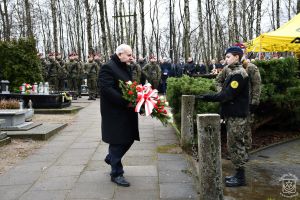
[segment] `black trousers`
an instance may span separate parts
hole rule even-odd
[[[109,152],[107,156],[106,157],[107,160],[110,161],[111,169],[111,173],[109,174],[113,177],[116,177],[124,174],[123,166],[121,161],[122,159],[122,158],[129,149],[133,143],[132,141],[132,143],[124,144],[109,144]]]

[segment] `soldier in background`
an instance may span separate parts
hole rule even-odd
[[[86,75],[87,79],[87,83],[89,96],[88,100],[96,100],[96,96],[97,84],[97,76],[99,72],[98,71],[98,66],[96,62],[94,62],[94,55],[92,54],[91,53],[88,57],[88,61],[84,66],[84,71]]]
[[[62,91],[66,90],[66,84],[68,76],[68,71],[67,73],[66,65],[63,59],[62,58],[60,53],[56,53],[56,58],[57,62],[61,65],[60,66],[58,70],[58,91]]]
[[[75,62],[76,62],[78,67],[77,76],[77,93],[79,98],[81,98],[81,86],[84,82],[84,74],[85,74],[83,65],[81,61],[80,62],[79,57],[77,53],[75,53],[74,58]]]
[[[139,64],[136,62],[135,57],[136,56],[133,56],[133,60],[131,64],[130,65],[131,70],[132,74],[132,81],[137,81],[135,82],[140,83],[141,78],[142,70]]]
[[[98,84],[98,80],[99,74],[102,64],[101,59],[101,55],[99,54],[95,54],[94,59],[95,63],[96,62],[98,66],[97,82],[97,88],[95,97],[97,98],[101,95],[99,94],[100,88]]]
[[[58,91],[58,71],[60,67],[59,63],[55,60],[55,53],[49,53],[49,61],[50,63],[48,69],[47,78],[47,82],[49,82],[49,86],[55,91]]]
[[[159,83],[160,83],[161,75],[161,70],[158,64],[157,65],[157,61],[156,57],[152,56],[150,56],[150,63],[145,66],[142,70],[142,72],[145,76],[148,81],[152,86],[153,89],[158,89]]]
[[[43,53],[39,53],[38,56],[41,62],[41,69],[43,80],[45,81],[47,78],[48,69],[49,63],[46,59],[44,55],[43,57]]]
[[[69,61],[66,65],[66,68],[68,72],[69,77],[68,82],[69,80],[68,87],[69,85],[69,90],[72,91],[72,96],[74,100],[77,100],[78,93],[78,89],[77,85],[78,81],[78,75],[80,68],[79,64],[75,61],[75,54],[73,53],[72,52],[69,56]]]

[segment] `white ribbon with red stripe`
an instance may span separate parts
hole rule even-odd
[[[141,107],[145,104],[145,115],[148,116],[151,114],[154,108],[154,106],[157,102],[158,96],[158,92],[155,88],[154,91],[151,87],[151,84],[148,83],[143,86],[143,90],[137,93],[137,98],[138,102],[135,108],[135,112],[140,112]]]

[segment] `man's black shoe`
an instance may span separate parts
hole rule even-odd
[[[235,176],[233,175],[229,176],[227,176],[225,177],[225,181],[227,181],[233,178]]]
[[[244,186],[246,185],[245,180],[246,179],[241,179],[234,176],[230,179],[225,181],[225,186],[228,187],[235,187]]]
[[[111,181],[115,183],[120,186],[125,187],[129,187],[130,185],[130,183],[126,181],[123,175],[122,175],[115,177],[111,177]]]
[[[110,160],[106,157],[104,160],[109,166],[110,164]]]

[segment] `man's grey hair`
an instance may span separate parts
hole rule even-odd
[[[132,48],[128,45],[126,44],[122,44],[117,47],[115,52],[117,55],[121,53],[125,53],[123,52],[129,49],[130,49]]]

